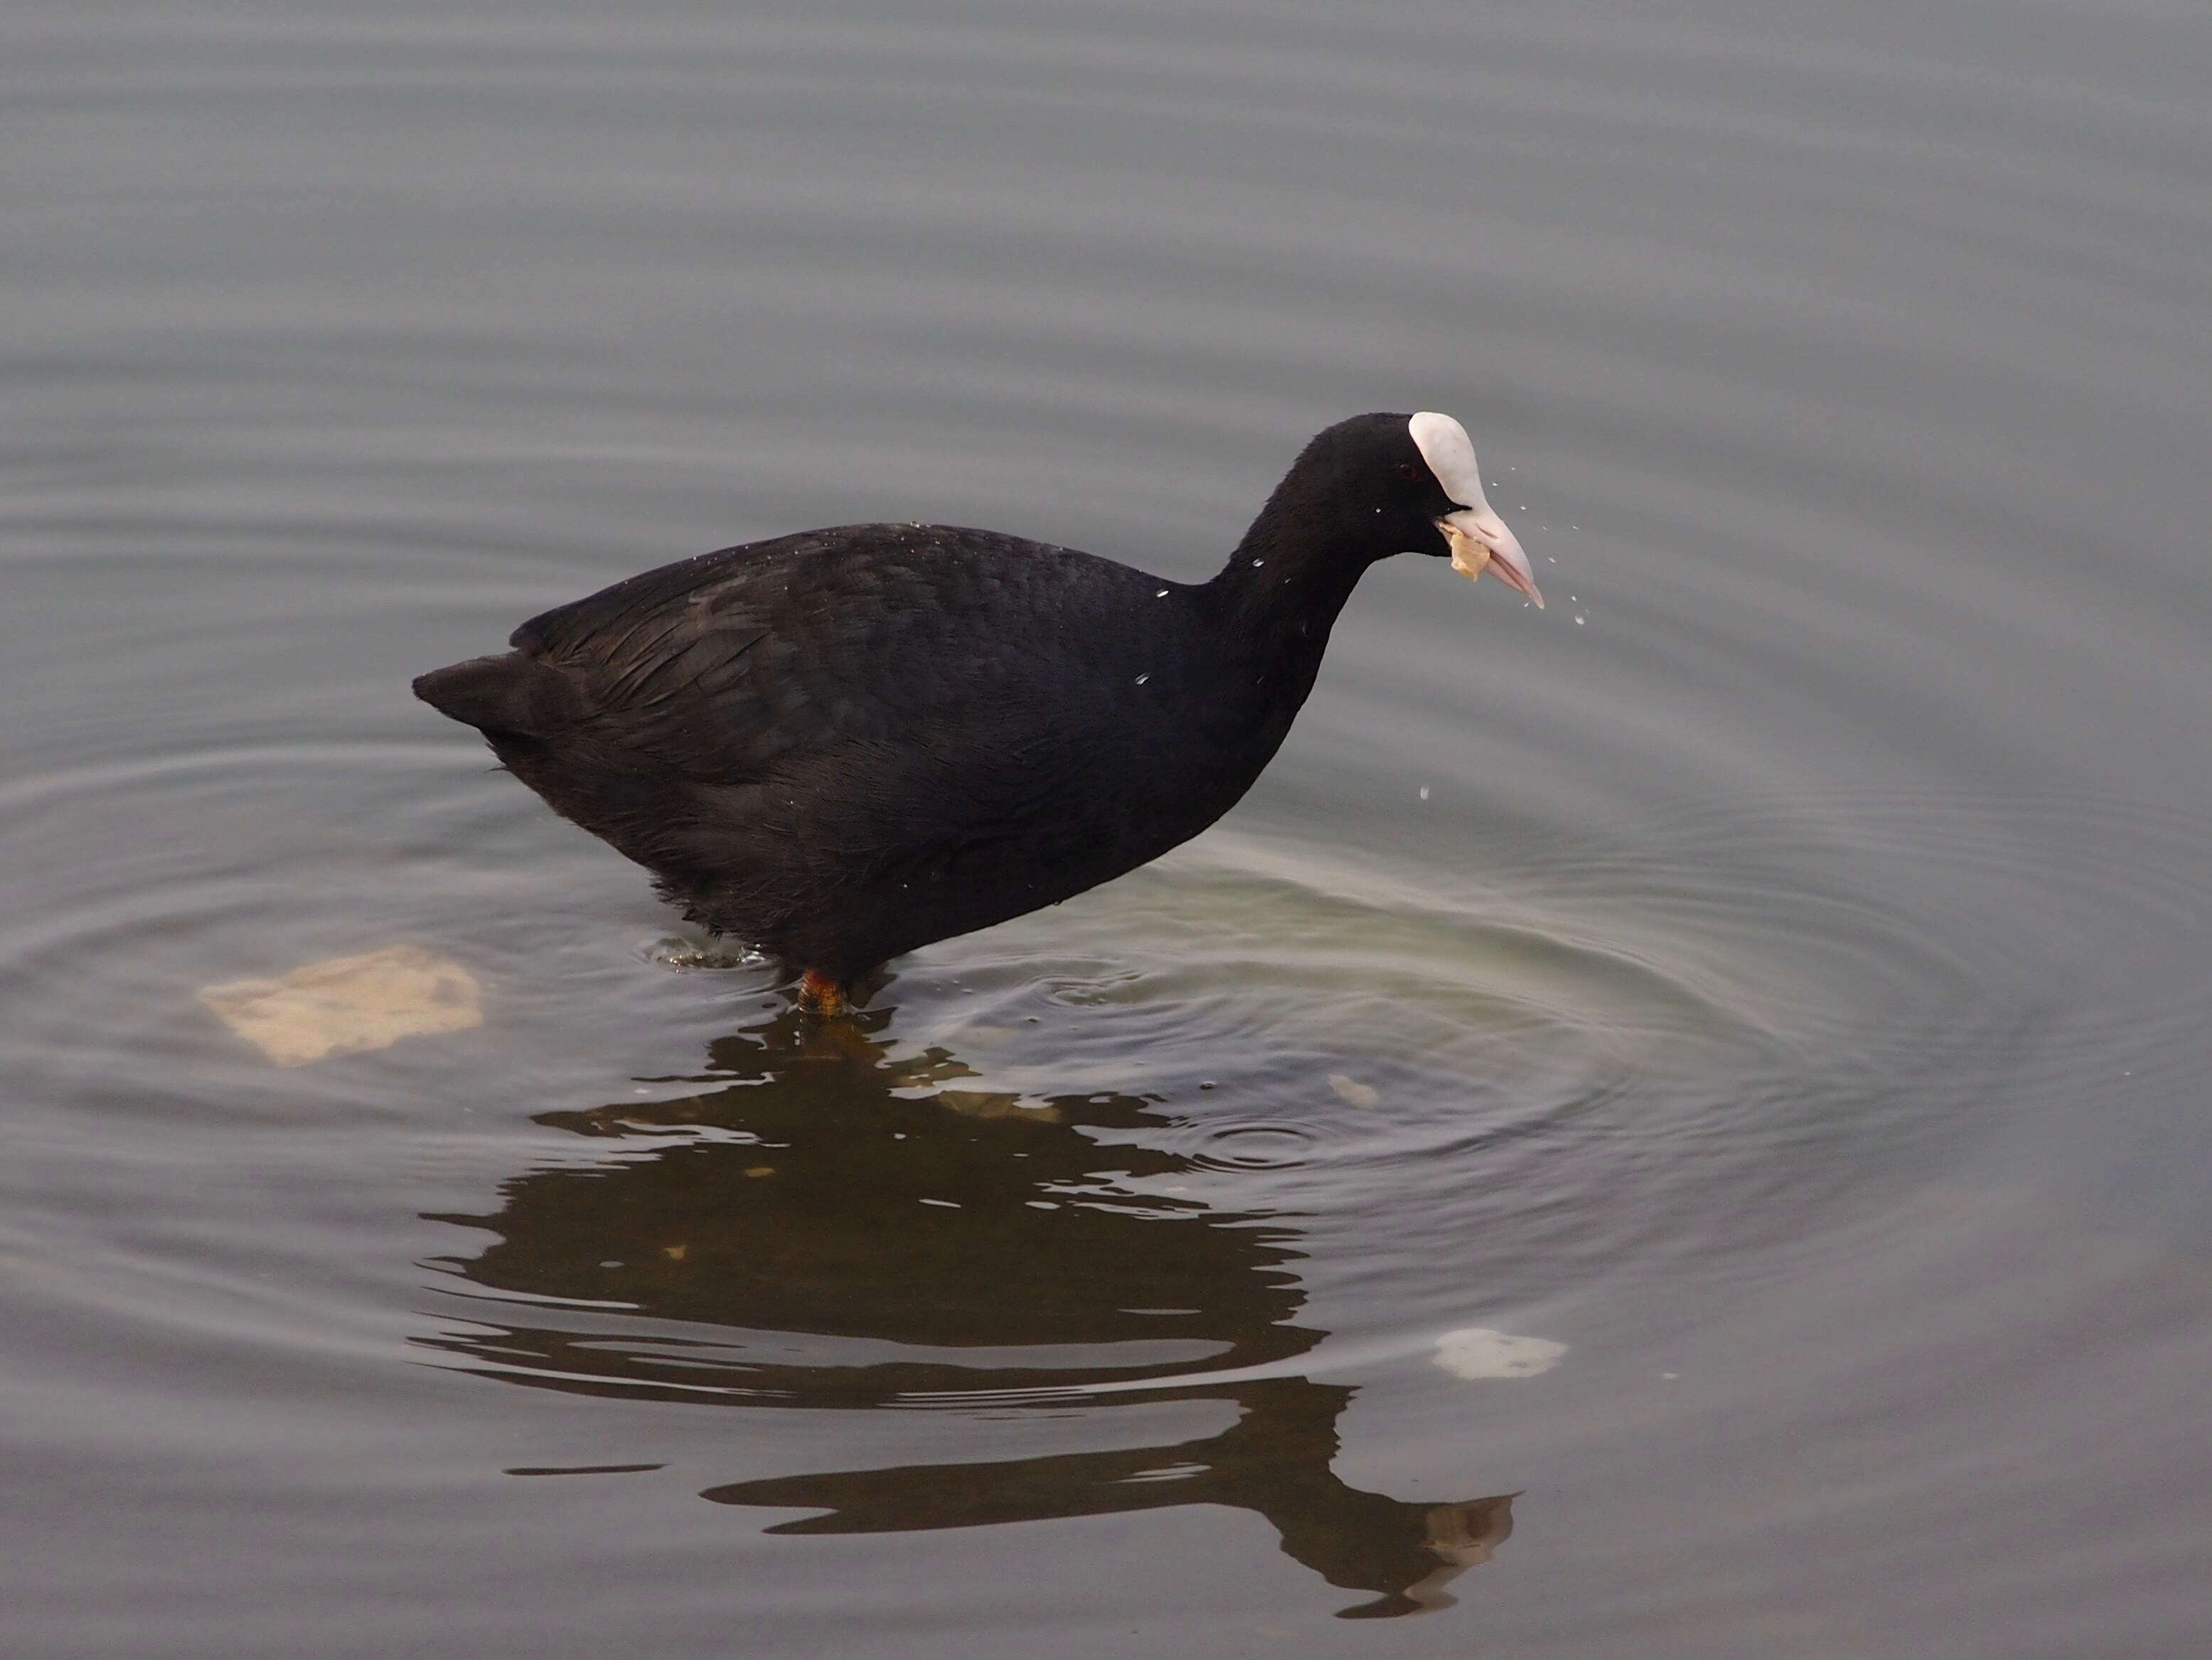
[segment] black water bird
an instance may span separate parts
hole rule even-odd
[[[1241,798],[1274,754],[1314,682],[1333,623],[1366,568],[1401,550],[1444,556],[1470,578],[1487,569],[1540,606],[1527,556],[1484,497],[1468,435],[1448,415],[1365,414],[1331,427],[1310,441],[1212,581],[1181,585],[1100,557],[988,531],[884,523],[816,530],[701,556],[640,575],[523,623],[506,654],[471,660],[420,677],[416,695],[483,734],[504,765],[557,811],[643,866],[692,921],[761,946],[800,978],[804,1001],[835,1013],[856,978],[895,956],[1061,901],[1152,860],[1210,825]]]

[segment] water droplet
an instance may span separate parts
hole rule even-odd
[[[1419,790],[1419,799],[1424,801],[1429,800],[1431,795],[1431,787],[1423,784]]]
[[[1170,590],[1164,588],[1157,592],[1156,597],[1164,598],[1168,596]]]
[[[1255,558],[1250,562],[1252,568],[1259,568],[1264,564],[1264,560],[1260,558]]]
[[[1135,684],[1140,685],[1146,684],[1149,678],[1149,672],[1136,676]]]

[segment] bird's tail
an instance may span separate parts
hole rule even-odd
[[[543,660],[517,651],[474,659],[428,672],[412,682],[415,694],[446,715],[490,735],[545,738],[572,726],[582,712],[574,688],[565,675]]]

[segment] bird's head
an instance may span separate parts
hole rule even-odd
[[[1358,544],[1376,558],[1397,552],[1417,552],[1449,559],[1454,569],[1473,580],[1488,570],[1541,608],[1543,602],[1528,558],[1514,533],[1488,504],[1480,480],[1474,447],[1462,424],[1448,415],[1425,410],[1413,415],[1373,413],[1339,423],[1317,437],[1300,465],[1316,465],[1328,474],[1327,489]]]

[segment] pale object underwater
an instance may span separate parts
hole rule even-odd
[[[1551,1340],[1511,1335],[1487,1328],[1467,1328],[1443,1334],[1437,1341],[1434,1363],[1456,1377],[1468,1380],[1533,1377],[1552,1369],[1566,1352],[1568,1346]]]
[[[403,946],[304,965],[276,978],[240,980],[202,988],[199,1000],[277,1067],[298,1067],[333,1056],[383,1049],[407,1037],[471,1029],[483,1021],[477,981],[464,966],[417,947]]]

